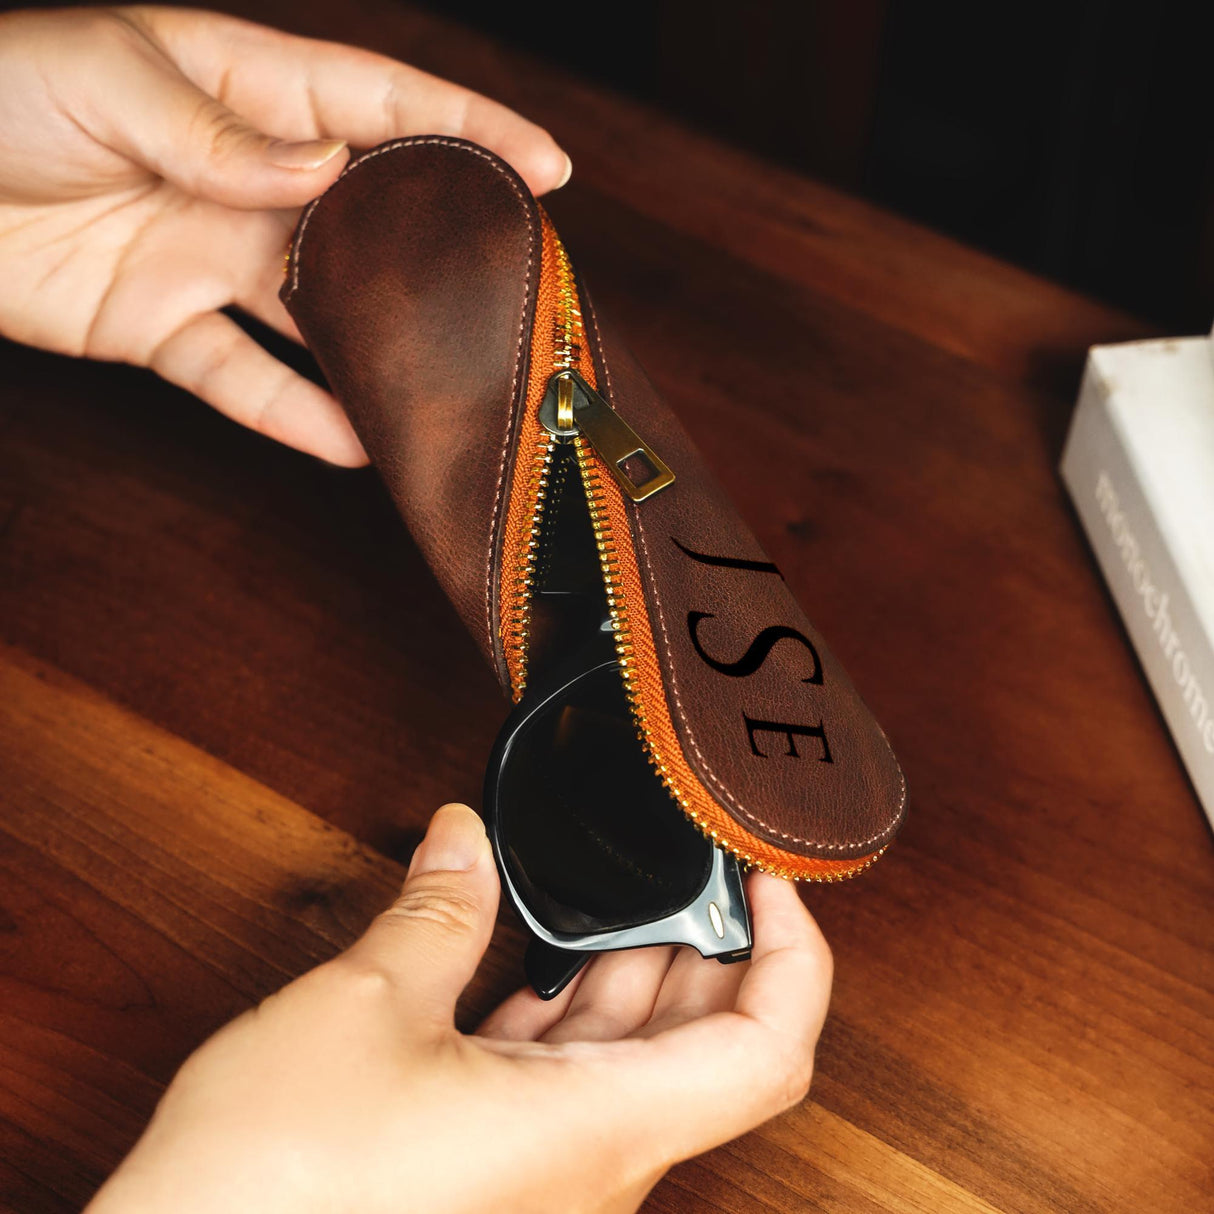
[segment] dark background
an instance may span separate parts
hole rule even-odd
[[[766,0],[751,4],[684,0],[573,6],[540,0],[504,4],[475,0],[432,1],[428,7],[664,108],[694,125],[1136,313],[1177,334],[1208,329],[1214,319],[1214,158],[1211,154],[1214,47],[1210,3],[954,3],[877,0]]]

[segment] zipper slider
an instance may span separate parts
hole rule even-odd
[[[540,423],[555,437],[566,440],[580,433],[610,469],[620,486],[632,501],[640,503],[674,482],[674,473],[601,396],[573,369],[562,369],[550,378],[539,412]]]

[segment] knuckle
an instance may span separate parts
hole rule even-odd
[[[241,149],[248,142],[249,131],[224,104],[214,97],[207,96],[200,99],[189,126],[189,136],[211,159],[221,159]]]
[[[574,1010],[567,1014],[562,1024],[563,1031],[561,1035],[567,1040],[613,1040],[623,1036],[631,1026],[628,1020],[616,1010],[602,1007],[587,1007]]]
[[[147,59],[156,57],[157,51],[144,24],[142,11],[138,8],[105,8],[77,10],[81,45],[87,47],[90,54],[96,57],[99,46],[122,54],[133,55]]]
[[[455,885],[438,881],[432,882],[421,878],[414,881],[380,917],[381,922],[388,926],[405,925],[421,921],[432,924],[445,931],[460,934],[472,932],[479,920],[479,903],[475,897]]]
[[[363,1007],[376,1006],[395,994],[396,984],[391,973],[355,948],[333,959],[313,972],[309,977],[323,975],[327,980],[318,990],[319,997],[332,999],[346,1005]]]
[[[388,72],[384,80],[379,104],[383,120],[389,129],[394,129],[399,123],[400,116],[405,107],[405,99],[408,92],[407,73],[403,67],[399,66]]]
[[[812,1080],[814,1065],[813,1051],[803,1047],[789,1047],[779,1070],[779,1083],[777,1087],[776,1096],[780,1111],[784,1111],[802,1102],[808,1094]]]
[[[98,7],[78,11],[76,17],[81,33],[89,37],[101,37],[126,45],[134,44],[140,41],[141,35],[131,15],[116,7]]]
[[[266,383],[259,399],[252,403],[249,416],[249,425],[257,431],[273,435],[276,425],[277,415],[286,411],[287,398],[293,375],[289,368],[282,366],[282,370],[277,372],[271,381]]]
[[[790,1088],[787,1094],[789,1107],[801,1103],[808,1095],[811,1090],[814,1067],[812,1055],[802,1061],[799,1066],[790,1077]]]
[[[833,951],[824,936],[819,931],[816,936],[814,952],[816,963],[823,981],[828,987],[833,984],[834,968],[834,962]]]

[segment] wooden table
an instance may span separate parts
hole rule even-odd
[[[617,319],[890,732],[910,777],[913,804],[901,840],[864,880],[805,892],[836,952],[837,985],[810,1101],[738,1142],[675,1169],[647,1203],[648,1211],[1191,1211],[1213,1207],[1214,858],[1209,834],[1059,486],[1054,470],[1086,345],[1143,334],[1129,319],[832,191],[759,163],[454,28],[375,0],[259,1],[244,12],[307,33],[357,40],[495,94],[548,125],[573,155],[577,177],[551,207],[602,307]],[[219,1023],[351,940],[392,894],[426,817],[445,798],[477,799],[481,767],[503,709],[497,690],[370,474],[336,472],[245,433],[141,371],[74,362],[5,346],[0,394],[0,1203],[28,1214],[76,1208],[129,1147],[174,1068]],[[472,1016],[519,980],[520,934],[506,921],[468,1005]]]

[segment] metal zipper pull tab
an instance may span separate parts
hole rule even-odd
[[[555,437],[565,439],[581,434],[608,466],[623,490],[633,502],[642,502],[675,481],[674,473],[597,392],[574,370],[564,369],[551,376],[539,413],[540,423]]]

